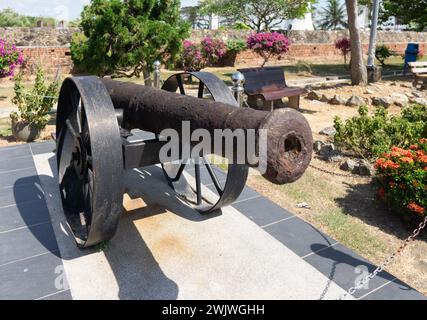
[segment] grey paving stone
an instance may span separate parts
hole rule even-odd
[[[29,168],[35,167],[34,162],[31,155],[20,158],[16,158],[12,160],[7,159],[1,160],[0,161],[0,173],[4,173],[13,170]]]
[[[17,260],[24,259],[50,251],[55,253],[58,249],[56,239],[50,222],[45,224],[37,225],[32,227],[20,229],[4,233],[0,233],[0,265],[7,264]]]
[[[37,200],[44,200],[44,195],[39,182],[36,182],[32,184],[25,184],[8,187],[4,188],[0,188],[0,207],[10,206],[10,205],[23,203],[30,202]]]
[[[298,218],[295,218],[284,221],[265,227],[265,230],[301,257],[306,255],[312,253],[315,246],[322,247],[326,247],[336,243],[336,241],[331,238],[304,221]]]
[[[32,153],[35,155],[47,153],[51,153],[55,152],[56,146],[56,145],[55,141],[51,140],[51,141],[42,142],[32,143],[30,145]]]
[[[14,158],[22,157],[31,155],[31,151],[28,145],[26,144],[22,145],[9,147],[4,147],[0,148],[0,161],[6,159],[10,160]]]
[[[305,258],[305,260],[331,280],[344,289],[347,290],[354,286],[356,282],[364,278],[369,273],[376,269],[376,266],[372,264],[349,249],[340,244],[325,249],[324,245],[315,242],[312,246],[312,250],[318,252]],[[395,279],[395,277],[386,272],[382,272],[376,277],[370,281],[368,288],[364,288],[356,292],[354,296],[358,298],[378,288],[386,283]]]
[[[17,299],[22,300],[37,299],[62,290],[55,288],[55,279],[63,273],[62,260],[52,253],[43,255],[0,267],[0,299]]]
[[[257,197],[259,198],[250,199],[245,201],[239,202],[234,204],[233,207],[240,211],[240,212],[259,225],[262,226],[288,218],[294,215],[279,206],[265,197]]]
[[[40,299],[41,300],[72,300],[72,296],[70,290],[66,290],[52,295],[50,295],[44,298]]]
[[[384,286],[362,298],[362,300],[427,300],[427,297],[422,294],[401,281],[396,279],[392,282]]]
[[[37,172],[35,167],[32,168],[19,170],[0,173],[0,188],[15,186],[21,184],[31,184],[35,183],[39,181]]]
[[[2,208],[0,208],[0,232],[2,232],[26,226],[38,224],[44,222],[50,221],[50,218],[47,206],[43,200],[34,201],[25,203],[18,205],[14,205]]]

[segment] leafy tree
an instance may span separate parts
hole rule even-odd
[[[99,76],[110,75],[114,77],[133,76],[140,77],[142,72],[147,80],[153,61],[158,60],[168,63],[175,61],[182,48],[183,39],[188,36],[189,25],[180,19],[179,0],[92,0],[90,5],[85,7],[81,16],[81,26],[83,34],[73,37],[71,47],[72,58],[76,66]]]
[[[5,9],[0,12],[0,27],[36,27],[38,21],[43,21],[44,24],[55,25],[55,19],[47,17],[35,17],[22,15],[16,12],[11,9]]]
[[[396,16],[401,21],[405,24],[414,25],[415,29],[419,31],[427,30],[427,0],[383,0],[383,18],[387,19],[392,16]]]
[[[339,0],[328,0],[326,7],[320,13],[321,18],[318,26],[320,29],[327,30],[337,30],[344,29],[348,28],[346,12],[345,4],[340,2]]]
[[[181,14],[182,18],[192,25],[193,30],[194,29],[208,29],[209,27],[209,19],[205,15],[201,14],[199,6],[188,6],[186,7],[182,7],[181,10]]]
[[[303,17],[306,12],[310,9],[310,4],[314,2],[314,0],[231,0],[201,0],[201,7],[204,13],[215,14],[236,21],[240,21],[247,25],[252,29],[257,31],[270,30],[273,28],[278,26],[286,20],[290,19]]]

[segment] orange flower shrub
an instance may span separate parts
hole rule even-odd
[[[412,145],[407,149],[397,147],[393,147],[390,151],[377,160],[375,165],[379,179],[380,185],[378,192],[378,196],[389,204],[397,211],[402,212],[417,220],[427,215],[427,139],[423,138],[416,143]]]

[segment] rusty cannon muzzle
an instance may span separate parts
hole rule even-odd
[[[170,187],[175,193],[165,190],[168,195],[176,194],[172,198],[203,214],[211,213],[233,203],[244,190],[250,166],[263,168],[262,175],[270,181],[279,184],[295,181],[303,174],[310,162],[312,154],[312,139],[311,130],[305,118],[298,112],[292,109],[282,109],[269,112],[237,107],[237,103],[226,84],[212,74],[203,72],[175,74],[165,81],[162,90],[135,84],[93,77],[68,77],[62,85],[59,98],[56,125],[56,152],[59,186],[64,212],[79,247],[89,247],[112,238],[116,232],[123,209],[123,195],[125,190],[124,171],[138,175],[133,182],[157,184],[162,187]],[[160,155],[169,141],[163,139],[165,129],[173,129],[179,133],[185,129],[185,124],[189,124],[189,132],[194,133],[199,129],[209,136],[219,130],[240,131],[246,136],[253,134],[254,146],[241,163],[233,161],[238,157],[239,142],[232,140],[230,152],[222,148],[213,148],[214,153],[230,160],[222,170],[210,163],[210,155],[203,150],[187,156],[182,150],[199,150],[193,142],[187,143],[181,134],[178,138],[179,151],[175,158],[164,161]],[[187,97],[184,84],[189,77],[198,85],[197,97]],[[163,172],[163,175],[149,174],[151,170]]]
[[[107,79],[103,79],[102,81],[111,97],[114,107],[123,111],[122,126],[129,130],[137,128],[159,134],[165,129],[174,129],[181,133],[183,121],[190,121],[192,130],[203,128],[213,134],[215,129],[246,130],[252,129],[258,131],[265,130],[267,134],[266,157],[260,157],[260,162],[266,163],[244,163],[254,167],[266,167],[266,172],[262,175],[270,181],[277,184],[282,184],[292,182],[300,178],[307,168],[311,160],[313,143],[311,129],[306,119],[298,111],[289,108],[279,109],[272,112],[254,110],[247,108],[238,108],[219,102],[176,94],[150,87]],[[257,156],[261,155],[260,150],[260,140],[256,139],[256,146]],[[231,160],[231,155],[217,154],[221,156],[226,156]],[[251,158],[250,154],[246,159]]]

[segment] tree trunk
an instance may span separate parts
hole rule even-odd
[[[367,70],[365,66],[361,41],[358,23],[358,7],[357,0],[346,0],[346,5],[347,9],[349,30],[350,34],[351,50],[351,79],[353,85],[367,85]]]

